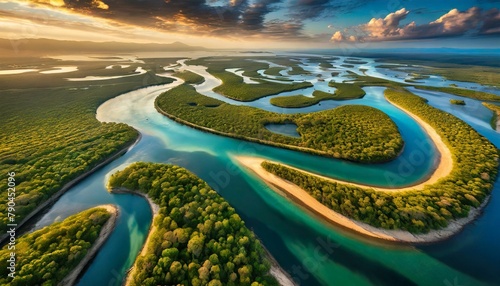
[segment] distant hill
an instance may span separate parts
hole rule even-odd
[[[191,46],[180,42],[176,42],[169,44],[145,43],[100,42],[82,41],[51,40],[53,39],[26,39],[16,40],[0,39],[0,56],[8,56],[43,55],[66,54],[97,53],[118,53],[141,52],[157,52],[180,51],[199,51],[208,50],[207,48],[196,46]]]

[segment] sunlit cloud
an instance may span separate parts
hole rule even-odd
[[[433,16],[422,17],[420,2],[412,2],[412,6],[405,8],[397,8],[393,13],[385,12],[384,16],[372,17],[373,12],[364,7],[373,0],[199,0],[193,1],[175,0],[0,0],[0,22],[5,23],[0,30],[0,38],[44,37],[58,39],[80,39],[100,41],[110,40],[117,41],[150,42],[165,43],[181,41],[194,45],[212,46],[220,46],[223,41],[228,47],[260,44],[264,47],[278,46],[289,47],[298,43],[304,47],[320,47],[332,42],[336,43],[396,41],[400,40],[471,36],[490,36],[500,34],[500,12],[495,8],[485,9],[483,4],[466,10],[448,9]],[[346,16],[353,13],[354,17]]]
[[[355,27],[356,35],[347,36],[346,33],[351,29],[347,29],[344,32],[338,31],[333,34],[331,41],[335,42],[348,41],[387,41],[417,39],[439,38],[446,37],[471,36],[491,35],[500,33],[500,11],[495,8],[485,11],[477,7],[472,7],[465,11],[460,11],[457,9],[452,9],[435,20],[426,24],[418,25],[414,21],[401,26],[401,22],[407,18],[410,12],[404,8],[389,14],[383,18],[372,18],[368,23]]]

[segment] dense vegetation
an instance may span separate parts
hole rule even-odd
[[[29,285],[56,285],[68,275],[79,263],[85,256],[92,245],[97,239],[103,225],[107,222],[110,217],[110,213],[105,209],[97,207],[77,214],[69,217],[62,221],[43,228],[35,232],[23,235],[17,239],[15,248],[16,258],[16,271],[14,280],[7,276],[10,272],[7,268],[10,254],[13,250],[9,250],[7,244],[0,252],[0,285],[22,286]]]
[[[497,173],[499,155],[495,146],[465,123],[452,115],[430,106],[420,97],[404,91],[386,90],[385,95],[391,101],[417,115],[433,127],[450,149],[454,158],[454,166],[451,174],[434,184],[425,186],[423,190],[396,192],[382,192],[367,188],[363,188],[337,183],[306,174],[280,165],[264,162],[263,167],[270,172],[298,185],[319,201],[330,208],[348,217],[379,227],[387,229],[401,229],[416,233],[427,232],[432,229],[444,228],[450,220],[467,216],[471,207],[478,207],[491,192]]]
[[[229,204],[203,181],[185,169],[177,166],[142,162],[133,164],[124,170],[112,175],[108,183],[109,188],[126,188],[147,194],[161,208],[154,221],[155,230],[150,236],[146,255],[138,257],[135,263],[130,285],[228,285],[277,285],[276,280],[269,275],[270,264],[260,243]]]
[[[500,102],[500,96],[493,94],[490,93],[467,89],[452,87],[443,87],[421,86],[415,86],[415,88],[425,90],[435,91],[453,94],[459,96],[471,98],[479,100]]]
[[[183,70],[185,71],[180,71],[173,74],[174,77],[177,77],[182,79],[185,83],[192,84],[200,84],[204,82],[205,80],[205,78],[197,74],[187,70]]]
[[[157,108],[164,114],[183,123],[212,132],[224,135],[272,145],[361,162],[381,162],[395,158],[402,148],[403,142],[396,126],[387,115],[377,109],[366,106],[343,106],[335,109],[307,114],[286,115],[266,111],[251,107],[230,105],[218,100],[201,95],[192,87],[188,85],[182,85],[160,95],[156,101]],[[302,138],[293,138],[271,132],[265,128],[265,124],[294,122],[297,126]]]
[[[456,105],[466,105],[465,101],[464,100],[450,99],[450,103]]]
[[[20,223],[29,213],[59,190],[67,183],[81,175],[122,149],[134,142],[138,135],[135,130],[123,124],[101,123],[95,118],[95,111],[100,104],[110,98],[145,85],[171,82],[171,79],[159,78],[149,74],[119,79],[94,82],[70,82],[57,80],[61,75],[47,75],[34,73],[25,81],[13,79],[7,86],[1,86],[0,104],[1,108],[0,119],[2,127],[2,139],[0,143],[0,173],[5,174],[12,171],[16,171],[16,222]],[[5,231],[7,222],[6,204],[7,200],[7,188],[2,188],[0,199],[0,231]],[[58,87],[42,87],[47,85],[46,81],[53,81]],[[101,71],[109,63],[99,63]],[[122,71],[114,71],[116,76]],[[69,78],[71,73],[62,76]],[[1,76],[2,82],[7,77]]]
[[[325,92],[321,91],[313,91],[313,97],[308,97],[303,95],[283,96],[270,98],[270,102],[271,104],[278,107],[289,108],[299,108],[311,106],[316,104],[324,100],[335,100],[335,94]]]
[[[493,129],[496,130],[497,128],[498,122],[498,118],[500,118],[500,106],[494,104],[483,102],[482,104],[493,112],[493,114],[492,118],[490,122]]]
[[[329,86],[337,88],[333,94],[327,92],[316,90],[313,93],[313,97],[307,97],[302,95],[288,96],[283,96],[271,98],[270,103],[276,106],[286,108],[298,108],[310,106],[314,105],[324,100],[346,100],[351,99],[362,98],[366,93],[360,88],[358,84],[340,83],[330,82]]]

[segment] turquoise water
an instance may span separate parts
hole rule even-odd
[[[387,103],[383,97],[383,88],[375,87],[364,88],[368,95],[363,99],[338,102],[328,101],[301,111],[306,112],[329,108],[342,104],[366,104],[386,112],[396,122],[406,143],[402,157],[385,164],[365,165],[314,156],[233,139],[202,132],[176,123],[158,114],[153,107],[154,98],[163,90],[174,85],[143,89],[122,95],[103,104],[97,111],[97,119],[104,121],[124,122],[140,130],[143,135],[143,139],[125,155],[89,177],[66,193],[36,225],[40,227],[94,205],[109,203],[117,204],[121,212],[117,228],[81,279],[78,285],[119,285],[126,271],[130,267],[146,236],[151,220],[151,213],[144,199],[130,195],[113,195],[105,192],[105,181],[110,174],[134,161],[150,161],[176,164],[187,168],[205,180],[233,206],[281,265],[300,285],[500,285],[500,248],[496,245],[500,234],[497,222],[500,214],[499,183],[497,182],[491,201],[480,218],[452,239],[429,246],[402,246],[370,240],[340,228],[328,224],[269,189],[264,183],[235,163],[233,155],[256,155],[334,177],[367,184],[386,186],[404,186],[420,181],[429,174],[436,159],[435,149],[421,128],[407,115]],[[430,104],[459,116],[500,147],[500,136],[489,127],[489,111],[482,109],[472,100],[462,109],[445,104],[452,96],[435,93],[424,93]],[[276,108],[276,112],[289,110]]]

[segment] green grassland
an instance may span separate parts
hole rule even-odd
[[[109,99],[125,92],[149,85],[172,82],[171,79],[156,77],[149,73],[141,76],[94,82],[71,82],[54,80],[51,87],[41,87],[49,84],[53,77],[40,74],[33,74],[31,79],[24,82],[20,80],[13,80],[9,83],[10,89],[3,86],[0,97],[2,133],[2,140],[0,144],[0,173],[16,172],[16,222],[19,223],[38,206],[47,200],[65,185],[125,148],[134,142],[139,135],[134,129],[123,124],[101,123],[95,118],[95,111],[100,104]],[[7,222],[6,204],[7,200],[6,189],[2,189],[0,200],[0,230],[5,231]],[[5,81],[2,76],[0,81]]]
[[[182,85],[160,95],[155,102],[158,111],[182,123],[214,133],[271,145],[308,152],[321,155],[368,163],[387,161],[396,158],[403,146],[403,141],[396,126],[387,115],[377,109],[365,106],[345,106],[330,110],[308,114],[286,115],[270,112],[251,107],[230,105],[218,100],[201,95],[192,87],[188,85]],[[294,138],[270,132],[264,126],[271,123],[284,123],[293,121],[297,126],[302,138]]]
[[[451,174],[434,184],[425,186],[423,190],[396,192],[379,192],[369,188],[362,188],[324,180],[283,166],[267,162],[263,162],[263,167],[270,172],[295,184],[302,188],[324,205],[348,217],[380,228],[405,230],[415,233],[424,233],[434,229],[439,229],[447,226],[450,220],[466,217],[472,207],[478,207],[491,192],[497,173],[499,153],[495,146],[466,123],[452,115],[430,106],[421,98],[407,91],[398,91],[389,89],[384,93],[388,99],[413,113],[432,126],[441,137],[452,153],[454,164]]]
[[[79,264],[98,237],[101,229],[111,216],[109,212],[103,208],[96,207],[71,216],[62,221],[43,228],[34,232],[23,235],[17,238],[15,247],[16,259],[16,271],[14,280],[7,276],[10,272],[7,268],[10,254],[14,250],[9,250],[7,244],[0,252],[0,285],[22,286],[29,285],[57,285]]]
[[[492,111],[493,111],[493,115],[491,120],[490,123],[493,129],[496,130],[497,128],[497,123],[498,119],[500,116],[500,106],[499,106],[495,104],[483,102],[482,104],[486,107]]]
[[[154,221],[155,231],[151,234],[146,254],[137,258],[130,285],[148,286],[153,285],[278,285],[277,281],[269,275],[270,263],[261,244],[230,205],[206,183],[185,169],[173,165],[138,162],[112,175],[108,183],[109,188],[124,188],[146,194],[161,208]]]

